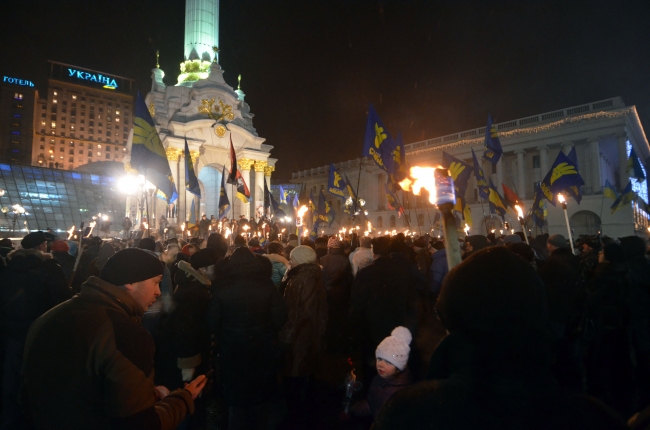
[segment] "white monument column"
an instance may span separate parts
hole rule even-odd
[[[541,176],[540,180],[543,180],[549,169],[548,162],[548,148],[545,144],[536,148],[539,151],[540,155],[540,162]]]
[[[628,159],[626,146],[627,142],[627,133],[623,133],[616,136],[618,143],[618,155],[619,161],[618,165],[619,175],[619,190],[622,191],[627,185],[629,181],[629,175],[626,170],[627,168],[627,159]]]
[[[267,164],[266,161],[261,161],[257,160],[254,165],[255,175],[255,179],[254,206],[253,211],[254,213],[259,205],[264,206],[264,178],[265,168]],[[258,215],[255,212],[253,215],[254,216]]]
[[[588,144],[589,161],[591,174],[589,179],[592,187],[593,193],[599,193],[602,188],[601,173],[600,162],[599,139],[598,137],[594,137],[589,139]]]
[[[254,196],[251,189],[250,172],[251,168],[256,161],[249,159],[242,158],[244,159],[237,160],[238,165],[245,182],[251,192],[252,199]],[[237,211],[237,215],[245,215],[248,219],[250,216],[250,203],[243,203],[238,199],[236,200],[239,201],[241,210]]]
[[[184,60],[192,60],[213,61],[215,54],[212,48],[219,45],[219,0],[186,0],[185,19],[184,52]]]
[[[515,153],[517,157],[517,191],[519,198],[523,200],[526,196],[525,179],[525,162],[524,158],[525,152],[523,149],[517,149]]]

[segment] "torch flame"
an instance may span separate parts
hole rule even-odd
[[[524,217],[522,208],[518,205],[515,205],[515,208],[517,212],[518,218],[523,219],[523,217]]]
[[[308,209],[309,208],[305,205],[304,205],[300,207],[297,214],[298,217],[303,217],[303,216]]]
[[[241,228],[245,231],[247,231],[251,228],[247,225],[245,225]]]
[[[412,190],[415,195],[420,195],[422,187],[429,192],[429,199],[430,203],[435,204],[436,202],[436,194],[434,173],[437,168],[431,167],[425,167],[413,166],[410,170],[411,177],[415,178],[415,181],[412,185]],[[400,186],[406,191],[408,192],[411,180],[409,180],[405,188],[400,182]],[[407,182],[405,180],[401,182]]]
[[[405,178],[405,179],[399,182],[398,184],[403,190],[408,191],[413,183],[409,178]]]
[[[468,224],[466,222],[464,229],[466,235],[468,235],[470,230],[470,228]]]
[[[231,234],[231,230],[230,228],[226,228],[225,233],[225,238],[228,238]]]
[[[371,232],[372,230],[372,226],[370,221],[367,221],[367,232]]]
[[[565,199],[563,195],[562,194],[558,194],[558,201],[561,203],[565,203]]]
[[[303,237],[307,237],[309,234],[309,232],[306,228],[303,232]]]
[[[70,229],[70,230],[67,231],[68,235],[68,240],[72,240],[71,239],[74,233],[75,228],[74,224]]]
[[[96,223],[97,222],[93,221],[89,224],[90,228],[88,235],[85,237],[87,238],[91,236],[92,234],[93,228],[95,227]]]

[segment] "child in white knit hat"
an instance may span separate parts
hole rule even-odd
[[[392,331],[391,335],[383,340],[376,349],[376,366],[378,374],[372,381],[367,399],[356,403],[350,411],[357,416],[366,416],[371,415],[376,418],[383,404],[396,392],[412,384],[411,373],[407,366],[410,350],[409,345],[413,337],[407,328],[400,326]]]

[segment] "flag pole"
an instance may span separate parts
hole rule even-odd
[[[357,185],[355,192],[355,195],[353,211],[352,226],[356,225],[355,224],[355,221],[357,209],[357,205],[359,198],[358,190],[359,190],[360,183],[360,179],[363,163],[364,157],[361,157],[359,163],[359,167]]]
[[[486,237],[489,233],[489,232],[486,221],[485,220],[486,217],[484,207],[484,200],[481,195],[480,197],[481,207],[482,205],[483,222],[486,229]]]
[[[418,228],[419,235],[421,236],[421,229],[419,224],[417,208],[417,199],[415,199],[415,194],[414,197],[414,209],[416,216],[416,220]],[[409,211],[410,213],[410,200],[408,196],[408,191],[406,194],[407,202],[408,206],[409,204]],[[411,231],[411,227],[409,222],[409,228]],[[409,218],[410,218],[410,214],[409,213]]]
[[[149,211],[148,193],[147,189],[146,184],[147,183],[146,176],[144,176],[144,184],[145,200],[145,204],[147,216],[147,226],[146,224],[147,237],[151,236],[150,235],[150,231],[149,228],[151,221]]]

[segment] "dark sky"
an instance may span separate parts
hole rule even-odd
[[[221,0],[220,59],[226,81],[235,87],[238,73],[243,75],[242,85],[259,134],[275,147],[271,155],[279,159],[275,176],[288,178],[293,171],[359,157],[361,151],[368,103],[373,103],[392,135],[402,131],[406,143],[482,126],[489,112],[499,122],[620,95],[628,105],[636,104],[645,125],[650,124],[650,10],[649,1],[522,1],[324,1],[316,0],[288,1]],[[184,0],[48,0],[1,1],[0,11],[0,73],[35,81],[43,89],[48,58],[136,79],[136,85],[143,93],[150,89],[150,70],[155,64],[155,50],[159,48],[167,85],[175,84],[183,54]]]

